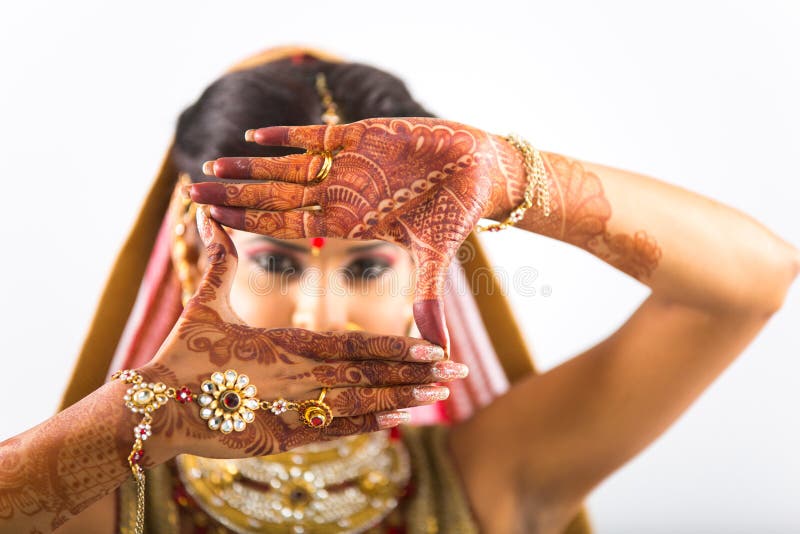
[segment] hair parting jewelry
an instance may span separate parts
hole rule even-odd
[[[181,285],[181,300],[184,307],[195,291],[195,284],[192,276],[190,264],[187,257],[188,253],[188,247],[185,237],[186,232],[195,219],[197,206],[190,198],[183,196],[174,213],[175,224],[174,229],[174,239],[172,249],[172,259],[174,268]],[[181,173],[178,179],[180,189],[192,184],[188,173]]]
[[[328,126],[339,124],[343,120],[339,113],[338,108],[327,85],[327,81],[324,72],[317,72],[315,80],[315,85],[323,108],[323,112],[320,117],[323,123]],[[333,160],[333,156],[332,152],[328,150],[322,151],[315,151],[307,150],[305,154],[322,155],[324,158],[323,163],[315,178],[315,183],[319,183],[326,179],[332,167]]]
[[[510,212],[509,216],[501,222],[487,225],[476,225],[475,232],[496,232],[512,226],[521,220],[527,210],[533,206],[535,197],[536,206],[542,208],[545,218],[550,216],[550,193],[546,170],[540,152],[527,141],[513,133],[503,138],[522,153],[528,182],[524,194],[522,203]]]
[[[322,429],[330,425],[333,418],[332,410],[324,401],[328,389],[323,388],[318,398],[299,402],[290,401],[280,398],[274,401],[261,400],[256,397],[257,389],[250,381],[248,376],[231,369],[222,372],[216,371],[200,384],[200,393],[192,392],[188,386],[170,387],[160,382],[145,382],[143,377],[135,370],[126,369],[115,372],[111,378],[120,380],[131,385],[124,397],[125,404],[132,412],[142,415],[142,419],[133,431],[134,441],[128,462],[137,484],[137,510],[134,518],[135,524],[130,528],[137,534],[142,534],[144,525],[144,507],[145,473],[141,463],[145,455],[143,444],[152,434],[153,413],[172,399],[182,404],[196,402],[200,408],[200,417],[207,422],[208,428],[225,434],[244,431],[247,425],[255,420],[255,411],[261,409],[279,416],[287,411],[297,411],[301,420],[307,427]]]
[[[315,84],[324,110],[321,116],[321,119],[324,124],[331,125],[339,124],[342,120],[338,110],[338,106],[334,101],[331,93],[327,85],[327,81],[324,73],[319,71],[316,75]]]

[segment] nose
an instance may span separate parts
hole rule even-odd
[[[348,321],[347,293],[337,288],[336,284],[328,284],[329,277],[320,272],[319,276],[304,276],[299,285],[295,309],[291,318],[292,326],[312,330],[343,330],[347,328]]]

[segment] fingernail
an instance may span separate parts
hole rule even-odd
[[[433,402],[446,400],[449,396],[450,392],[449,388],[442,386],[422,386],[414,388],[413,392],[414,399],[420,402]]]
[[[184,199],[189,200],[191,199],[190,195],[191,185],[185,185],[180,187],[181,194]]]
[[[198,206],[196,213],[196,219],[199,233],[203,243],[207,246],[211,242],[213,235],[213,231],[209,220],[208,205]]]
[[[193,194],[192,199],[196,202],[204,204],[224,204],[226,197],[226,189],[225,184],[218,182],[204,182],[192,186],[191,190]]]
[[[215,161],[206,161],[203,165],[202,169],[204,174],[210,176],[215,176],[214,167]]]
[[[245,132],[245,140],[248,142],[253,142],[255,139],[255,129],[250,129]]]
[[[461,363],[449,361],[436,363],[432,368],[432,375],[439,380],[446,380],[461,379],[467,376],[469,371],[467,366]]]
[[[414,302],[413,311],[415,322],[420,333],[423,338],[437,345],[444,347],[448,347],[448,334],[444,320],[443,301],[435,299],[427,299]]]
[[[233,208],[222,206],[217,206],[215,205],[210,207],[210,216],[212,217],[223,225],[235,228],[244,228],[245,222],[245,218],[244,216],[245,210],[240,208]]]
[[[405,411],[395,411],[393,412],[389,412],[377,414],[376,417],[379,427],[383,429],[391,428],[410,421],[410,414]]]
[[[419,361],[436,361],[444,359],[444,352],[443,348],[435,345],[416,344],[409,348],[409,352],[412,359]]]

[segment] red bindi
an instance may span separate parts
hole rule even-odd
[[[311,251],[312,255],[317,256],[325,243],[325,238],[319,237],[315,237],[310,240],[311,247]]]

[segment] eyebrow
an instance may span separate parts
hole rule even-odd
[[[259,241],[266,241],[277,246],[304,253],[310,253],[310,249],[307,247],[292,243],[286,240],[278,239],[263,235],[259,235],[254,237],[248,242]],[[345,252],[349,254],[367,251],[373,249],[383,247],[389,244],[388,242],[379,242],[362,245],[358,245],[347,248]]]

